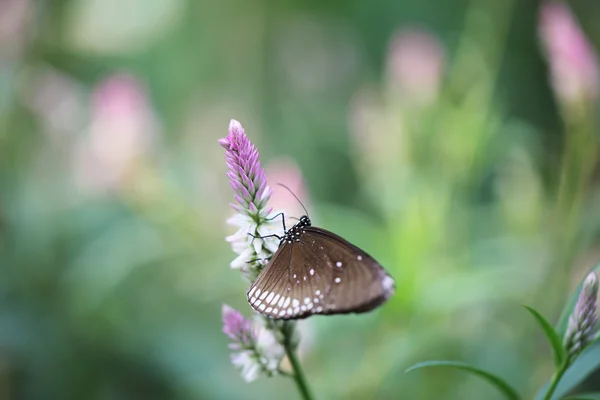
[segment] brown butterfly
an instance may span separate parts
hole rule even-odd
[[[308,216],[302,216],[298,223],[284,233],[277,250],[250,288],[247,294],[248,301],[257,312],[276,319],[300,319],[316,314],[324,315],[368,312],[379,306],[392,296],[395,290],[394,280],[372,256],[337,235],[324,229],[313,227]]]

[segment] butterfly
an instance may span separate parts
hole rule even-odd
[[[305,215],[291,229],[287,230],[281,238],[278,249],[247,292],[248,303],[258,312],[274,319],[301,319],[317,314],[325,315],[368,312],[379,306],[392,296],[395,290],[394,280],[373,257],[334,233],[311,225],[309,217]]]

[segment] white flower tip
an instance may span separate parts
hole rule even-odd
[[[597,274],[593,271],[592,272],[588,274],[583,284],[584,290],[589,293],[592,294],[596,294],[598,291],[598,284],[599,286],[598,278]]]
[[[230,121],[229,128],[229,132],[231,133],[235,133],[242,132],[243,134],[243,128],[240,122],[234,119],[231,119]]]

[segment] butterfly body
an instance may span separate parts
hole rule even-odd
[[[308,216],[302,216],[298,223],[288,230],[281,239],[278,249],[268,264],[261,272],[247,293],[249,303],[257,312],[276,319],[298,319],[317,314],[335,314],[367,312],[384,303],[394,292],[395,288],[393,279],[372,256],[332,232],[312,226]]]

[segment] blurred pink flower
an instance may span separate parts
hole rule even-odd
[[[276,184],[284,184],[304,203],[306,203],[307,193],[302,173],[297,164],[292,160],[288,158],[280,158],[272,161],[266,166],[266,173],[268,180],[274,184],[274,190],[269,204],[275,210],[285,212],[287,218],[292,217],[298,218],[306,213],[300,204],[287,189]]]
[[[392,40],[388,50],[387,71],[389,81],[393,88],[397,89],[403,97],[421,104],[428,104],[434,101],[438,95],[444,70],[444,50],[437,38],[425,30],[414,28],[398,31]]]
[[[539,20],[539,32],[550,66],[552,84],[560,101],[566,104],[571,104],[597,98],[599,86],[599,77],[597,56],[568,7],[562,2],[546,2],[541,6]]]
[[[31,3],[27,0],[1,0],[0,5],[0,55],[6,55],[5,52],[17,51],[20,46],[27,38],[27,34],[26,30],[28,19],[31,13]]]
[[[126,74],[115,74],[102,81],[95,89],[92,95],[91,114],[91,122],[85,136],[76,144],[74,158],[77,183],[84,189],[99,191],[119,189],[139,159],[150,154],[155,149],[158,129],[156,119],[147,98],[144,88],[133,76]]]

